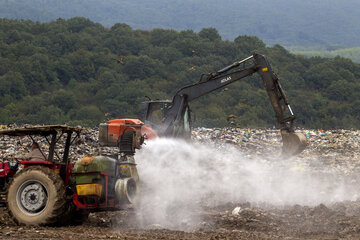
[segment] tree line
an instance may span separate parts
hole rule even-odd
[[[298,126],[310,128],[360,128],[360,65],[341,57],[330,58],[315,57],[307,58],[289,53],[286,49],[279,45],[267,47],[265,43],[255,36],[238,36],[234,41],[222,40],[216,28],[205,28],[197,33],[191,30],[178,31],[166,29],[134,30],[128,24],[118,23],[109,28],[85,18],[77,17],[66,20],[60,19],[47,23],[20,20],[0,19],[0,124],[12,123],[49,124],[61,123],[92,126],[109,118],[143,118],[143,109],[141,103],[147,95],[153,99],[170,99],[179,88],[197,82],[202,74],[216,71],[255,52],[266,55],[274,70],[278,75],[296,114]],[[191,106],[196,126],[217,127],[227,126],[226,118],[231,114],[235,115],[239,125],[245,127],[274,127],[275,117],[260,78],[254,75],[220,90],[196,100]]]

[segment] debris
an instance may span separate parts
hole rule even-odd
[[[304,133],[308,140],[308,147],[299,155],[292,158],[293,165],[288,168],[292,171],[306,171],[310,169],[313,171],[328,172],[335,172],[350,175],[354,173],[360,173],[360,130],[346,130],[342,129],[332,130],[311,130],[301,129],[297,131]],[[265,164],[270,164],[274,161],[279,161],[279,155],[282,145],[280,132],[276,129],[225,128],[206,128],[202,127],[193,129],[192,134],[192,138],[196,141],[210,144],[215,142],[217,147],[220,148],[230,144],[240,148],[244,155],[250,158],[261,158]],[[108,155],[114,154],[117,149],[106,147],[100,147],[98,143],[98,127],[91,129],[86,129],[77,143],[73,143],[70,149],[70,156],[76,159],[86,156],[99,154]],[[1,157],[0,161],[13,159],[15,155],[25,154],[30,150],[31,138],[10,138],[7,136],[0,136],[0,151]],[[44,152],[47,153],[48,147],[46,143],[42,140],[35,138]],[[18,127],[15,125],[10,125],[14,128]],[[59,153],[62,153],[60,145]]]
[[[242,210],[241,207],[237,207],[233,209],[232,214],[232,215],[236,216],[239,215],[239,214],[241,211]]]
[[[300,129],[296,131],[304,133],[308,141],[308,145],[304,151],[297,156],[291,158],[293,165],[289,168],[293,171],[306,171],[310,169],[313,171],[340,173],[347,175],[360,172],[360,130],[343,130],[345,129],[329,130]],[[282,142],[279,130],[275,129],[261,129],[239,128],[206,128],[202,127],[193,129],[193,139],[199,142],[210,143],[215,143],[220,148],[227,144],[231,144],[239,147],[244,154],[250,158],[259,158],[263,161],[270,164],[274,161],[280,161],[279,152],[281,152]],[[285,159],[283,164],[290,162]]]
[[[146,229],[164,229],[164,227],[159,224],[153,224],[146,226]]]

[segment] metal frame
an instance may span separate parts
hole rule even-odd
[[[64,125],[46,125],[42,126],[27,127],[11,129],[0,130],[0,135],[17,136],[29,136],[32,141],[35,142],[33,135],[38,135],[44,137],[46,141],[49,145],[49,153],[47,157],[46,156],[41,149],[39,149],[42,154],[46,160],[42,161],[19,161],[26,168],[30,166],[39,164],[44,165],[48,165],[50,169],[57,169],[61,170],[61,166],[65,166],[65,170],[63,174],[59,173],[63,179],[66,186],[69,181],[69,177],[71,170],[71,165],[69,156],[69,152],[70,146],[76,139],[80,137],[80,133],[82,130],[82,128],[76,127],[72,127]],[[55,147],[61,138],[66,132],[66,137],[63,156],[62,159],[56,151]],[[58,160],[59,161],[54,161],[54,153]],[[73,132],[77,134],[72,138]],[[59,132],[61,133],[59,137],[57,137]],[[48,138],[51,134],[51,140]]]
[[[105,199],[104,203],[99,203],[99,197],[95,196],[91,199],[93,199],[95,203],[94,204],[90,204],[85,201],[89,198],[88,196],[85,198],[80,197],[76,192],[73,197],[73,201],[77,208],[78,209],[90,209],[98,211],[113,209],[114,210],[118,210],[122,208],[122,204],[116,204],[116,202],[115,197],[110,199],[108,198],[109,178],[109,174],[105,172],[92,172],[86,174],[99,174],[105,177]],[[81,175],[81,173],[77,174],[74,174],[74,176],[79,175]]]

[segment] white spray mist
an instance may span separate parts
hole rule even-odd
[[[243,154],[239,148],[231,145],[206,145],[199,143],[191,144],[181,140],[160,138],[146,143],[142,150],[138,151],[136,155],[138,171],[143,187],[137,206],[137,212],[140,223],[143,227],[153,224],[158,224],[169,229],[185,229],[200,222],[198,212],[205,206],[215,206],[231,202],[240,203],[244,202],[257,203],[267,203],[281,206],[290,204],[315,205],[322,203],[329,203],[346,200],[351,200],[357,196],[356,184],[350,184],[340,176],[327,173],[315,173],[310,170],[300,171],[294,167],[295,162],[293,159],[281,160],[275,158],[271,161],[249,157]]]

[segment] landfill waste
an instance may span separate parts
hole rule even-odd
[[[74,161],[85,156],[92,156],[101,154],[105,155],[117,153],[118,149],[114,148],[104,147],[100,147],[98,140],[98,128],[84,128],[79,138],[70,146],[70,150],[69,155],[72,159]],[[30,151],[32,141],[33,141],[30,137],[18,137],[2,135],[0,137],[0,152],[1,156],[0,161],[9,160],[15,160],[17,156],[23,155]],[[40,148],[45,155],[47,155],[49,150],[49,145],[46,138],[39,136],[33,136],[34,141],[39,144]],[[59,157],[63,153],[65,142],[63,136],[59,141],[57,146],[55,150],[56,152],[55,157]],[[21,126],[12,125],[8,128],[27,127],[29,125]]]
[[[195,215],[193,225],[182,227],[175,231],[158,222],[154,222],[144,225],[138,221],[140,212],[136,211],[128,211],[91,213],[88,221],[81,226],[55,228],[19,226],[14,224],[4,208],[0,208],[0,238],[17,239],[27,238],[34,239],[42,238],[55,239],[59,238],[98,239],[104,238],[125,239],[228,239],[360,239],[360,198],[355,194],[351,194],[352,198],[342,199],[340,191],[340,196],[333,196],[335,200],[324,204],[317,202],[313,204],[289,204],[280,206],[267,202],[260,203],[248,201],[227,201],[214,205],[206,201],[200,203],[201,208],[189,209],[190,213]],[[338,176],[340,180],[345,179],[355,186],[359,184],[360,166],[360,130],[350,130],[336,129],[332,130],[312,129],[296,129],[305,134],[308,141],[308,146],[302,153],[289,159],[282,158],[281,153],[282,144],[279,130],[275,129],[225,128],[195,128],[192,132],[192,138],[195,144],[208,144],[216,149],[237,148],[242,152],[242,156],[250,161],[258,161],[271,169],[281,168],[288,170],[290,174],[297,174],[303,176],[319,173],[314,179],[319,179],[323,176],[334,175]],[[100,147],[98,143],[98,128],[84,129],[80,139],[72,144],[70,155],[74,161],[84,156],[103,154],[112,154],[116,149],[112,148]],[[0,136],[0,161],[14,159],[15,155],[23,154],[29,151],[32,140],[27,137],[16,137]],[[170,208],[169,217],[179,216],[186,220],[183,210],[190,206],[184,206],[184,208]],[[46,154],[47,150],[45,139],[34,138]],[[134,156],[138,158],[145,155],[140,152]],[[142,160],[137,159],[141,171]],[[318,192],[319,198],[323,193],[325,198],[327,193]],[[330,186],[339,182],[328,182]],[[151,145],[147,143],[142,150]],[[21,127],[12,124],[12,128]],[[146,177],[140,173],[140,179]],[[186,171],[191,171],[191,164]],[[205,177],[206,172],[199,175]],[[60,154],[61,146],[57,150]],[[274,176],[279,173],[275,171]]]
[[[303,133],[308,140],[308,144],[304,151],[297,156],[292,158],[292,161],[296,163],[292,170],[297,171],[305,171],[308,169],[322,171],[341,172],[342,174],[349,175],[356,173],[360,173],[360,130],[352,130],[336,129],[332,130],[310,129],[300,129],[296,131]],[[193,139],[197,141],[210,143],[215,142],[220,145],[227,144],[231,144],[239,147],[244,154],[250,158],[260,157],[265,162],[274,161],[274,157],[281,159],[279,155],[281,151],[282,143],[280,131],[276,129],[224,128],[206,128],[202,127],[193,129]],[[328,169],[324,169],[324,166],[328,166]]]
[[[237,214],[238,216],[241,211],[241,207],[237,207],[233,209],[232,214],[233,215],[235,215],[236,216]]]
[[[295,163],[292,169],[294,171],[304,171],[310,168],[314,170],[324,171],[324,165],[329,167],[328,171],[337,172],[347,175],[360,172],[360,130],[351,130],[337,129],[333,130],[309,129],[299,129],[298,132],[304,133],[308,141],[308,145],[302,153],[292,159]],[[203,143],[216,143],[219,148],[227,144],[230,144],[239,148],[248,159],[261,157],[264,162],[269,162],[274,161],[274,157],[280,159],[282,143],[280,131],[276,129],[225,128],[206,128],[202,127],[193,129],[192,134],[193,141]],[[75,160],[87,156],[91,156],[100,154],[107,155],[116,154],[117,148],[100,147],[98,143],[98,128],[85,128],[80,137],[80,139],[72,144],[70,150],[70,156]],[[0,161],[7,160],[12,160],[16,156],[29,152],[32,140],[27,137],[18,137],[0,136]],[[45,155],[48,150],[48,145],[43,137],[35,137],[34,139],[38,142]],[[64,142],[60,140],[58,151],[61,155]],[[11,125],[10,128],[16,128],[16,125]],[[1,125],[3,129],[6,126]]]

